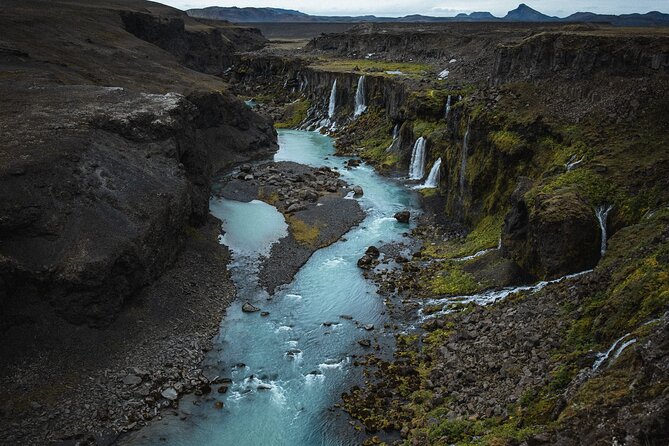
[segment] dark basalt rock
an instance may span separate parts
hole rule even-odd
[[[542,279],[551,279],[592,268],[598,262],[601,233],[592,207],[574,192],[555,195],[537,195],[533,208],[529,209],[522,193],[528,185],[522,182],[514,194],[511,209],[506,217],[502,237],[502,253],[512,259],[527,272]]]
[[[270,123],[225,91],[223,82],[183,67],[173,55],[128,33],[118,18],[119,9],[70,4],[10,1],[7,11],[0,19],[4,41],[27,56],[2,53],[0,63],[3,72],[15,73],[0,80],[0,94],[5,101],[0,114],[5,129],[3,151],[12,162],[10,169],[0,167],[0,291],[3,309],[0,321],[2,331],[22,320],[41,322],[57,314],[72,323],[101,327],[112,322],[128,298],[155,279],[173,263],[183,244],[186,226],[201,226],[207,219],[212,174],[229,165],[269,155],[276,149],[276,135]],[[193,23],[183,12],[159,6],[149,18],[156,24],[142,38],[169,39],[171,30]],[[209,47],[194,39],[186,49],[184,55],[219,51],[222,47]],[[142,6],[127,2],[127,14],[134,15]],[[209,59],[194,56],[192,67],[210,63]],[[65,46],[58,30],[72,29]]]
[[[394,217],[398,222],[403,223],[409,223],[410,217],[410,212],[408,211],[400,211],[395,214]]]

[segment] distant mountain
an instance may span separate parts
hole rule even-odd
[[[533,9],[525,4],[520,4],[517,8],[513,10],[508,12],[504,19],[504,20],[508,21],[521,22],[547,22],[560,20],[556,17],[551,17],[541,13]]]
[[[669,14],[654,11],[644,14],[605,15],[588,12],[579,12],[564,18],[552,17],[544,14],[524,4],[520,4],[516,9],[509,11],[505,17],[501,18],[495,17],[489,12],[473,12],[469,14],[459,14],[454,17],[435,17],[416,14],[403,17],[379,17],[371,15],[365,16],[316,16],[307,14],[294,10],[274,8],[209,7],[200,9],[191,9],[186,12],[193,17],[220,20],[225,20],[235,23],[293,23],[297,22],[326,23],[395,22],[484,22],[488,21],[511,22],[571,22],[608,23],[618,26],[669,26]]]

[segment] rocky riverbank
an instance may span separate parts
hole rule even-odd
[[[105,2],[63,1],[5,1],[0,16],[3,35],[0,45],[1,94],[0,133],[5,144],[0,152],[0,353],[0,444],[41,444],[97,438],[103,444],[120,432],[144,425],[186,392],[209,392],[209,381],[198,368],[234,292],[226,271],[229,255],[217,242],[221,223],[211,220],[208,210],[212,175],[233,164],[270,156],[277,149],[274,127],[227,91],[227,86],[218,76],[235,60],[235,41],[244,40],[253,48],[265,41],[254,32],[223,24],[198,22],[175,9],[142,0],[110,0]]]
[[[277,207],[285,216],[289,229],[289,234],[272,246],[270,254],[261,264],[259,276],[261,284],[271,295],[278,286],[289,283],[297,271],[309,258],[314,251],[337,241],[354,226],[361,222],[365,215],[356,199],[350,199],[355,193],[352,186],[339,179],[339,173],[327,167],[316,168],[292,162],[273,162],[254,165],[243,165],[216,194],[226,198],[241,201],[262,200]]]
[[[177,407],[177,400],[185,393],[206,393],[211,391],[211,377],[206,377],[199,366],[218,329],[226,307],[234,298],[234,287],[226,271],[230,253],[217,242],[221,223],[212,217],[204,227],[190,229],[183,249],[172,267],[153,284],[145,288],[106,330],[71,325],[61,320],[55,320],[48,326],[25,326],[21,332],[12,334],[25,340],[22,344],[6,339],[2,344],[0,376],[1,415],[0,444],[40,445],[63,441],[84,444],[109,444],[119,433],[141,427],[151,420],[160,417],[163,410]]]

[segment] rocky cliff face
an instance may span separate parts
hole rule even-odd
[[[546,32],[527,38],[516,44],[500,46],[496,53],[492,76],[492,82],[499,83],[515,80],[530,80],[557,76],[573,79],[582,79],[598,75],[609,76],[649,76],[669,74],[669,39],[663,35],[633,36],[629,37],[621,36],[598,35],[590,32],[581,33],[559,32]]]
[[[112,321],[128,297],[160,275],[174,259],[181,246],[187,225],[199,225],[207,218],[211,175],[230,164],[267,155],[276,149],[276,137],[271,124],[248,109],[243,103],[224,91],[226,87],[219,79],[191,71],[180,64],[218,73],[231,55],[221,33],[207,31],[196,38],[186,32],[178,11],[141,2],[109,2],[106,6],[68,3],[18,2],[0,15],[4,32],[0,64],[7,74],[0,82],[4,104],[0,131],[6,143],[0,156],[0,236],[0,291],[3,330],[22,323],[48,318],[53,311],[73,323],[103,326]],[[136,37],[125,29],[131,29],[156,46]]]
[[[120,15],[126,30],[141,39],[158,46],[174,55],[183,65],[198,71],[215,75],[221,75],[237,60],[236,51],[244,51],[255,50],[263,47],[267,41],[258,30],[231,26],[223,26],[223,22],[207,21],[198,21],[192,18],[163,16],[134,11],[121,11]]]

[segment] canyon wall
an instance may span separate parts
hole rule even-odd
[[[187,29],[199,26],[179,11],[146,2],[111,2],[104,4],[18,2],[0,15],[3,37],[0,65],[7,74],[0,82],[3,99],[1,134],[6,143],[0,156],[0,236],[0,300],[3,331],[19,324],[40,322],[55,313],[72,323],[103,327],[111,322],[132,295],[164,272],[177,257],[189,226],[199,226],[207,219],[212,175],[231,164],[268,156],[276,150],[276,134],[270,122],[256,114],[228,92],[222,80],[186,68],[219,74],[234,59],[232,43],[218,30],[205,26],[196,32]]]

